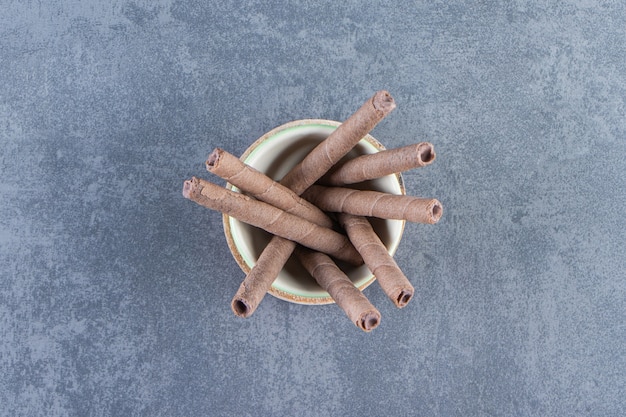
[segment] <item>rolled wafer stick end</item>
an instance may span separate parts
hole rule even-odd
[[[399,293],[396,299],[396,305],[398,308],[402,308],[406,306],[412,298],[413,294],[413,290],[411,289],[402,289]]]
[[[369,332],[376,328],[380,323],[381,317],[379,311],[369,311],[362,314],[359,318],[356,323],[357,327],[361,328],[364,332]]]
[[[396,104],[393,98],[388,91],[382,90],[376,93],[373,97],[372,101],[374,108],[384,114],[388,114],[396,108]]]
[[[428,209],[430,214],[430,223],[433,224],[437,223],[440,219],[443,213],[443,209],[442,205],[438,200],[434,199]]]
[[[254,311],[248,304],[244,299],[235,297],[232,301],[231,307],[235,315],[240,317],[245,318],[249,317]]]
[[[220,157],[224,151],[220,148],[215,148],[208,157],[206,161],[206,167],[208,171],[212,172],[214,167],[216,167],[219,163]]]
[[[183,196],[188,199],[191,199],[193,195],[200,191],[198,190],[199,186],[199,180],[195,177],[193,177],[189,180],[184,181],[183,190]]]
[[[425,142],[418,145],[417,151],[417,155],[418,161],[420,166],[430,165],[435,160],[436,156],[433,145],[429,143]]]

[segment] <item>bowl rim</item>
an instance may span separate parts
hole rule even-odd
[[[249,146],[240,157],[240,160],[244,162],[266,141],[277,134],[288,130],[318,125],[336,129],[342,122],[324,119],[301,119],[299,120],[291,121],[278,126],[264,134]],[[328,293],[324,291],[325,296],[305,296],[286,291],[276,287],[273,282],[268,293],[277,298],[297,304],[316,305],[332,304],[336,302],[333,299]],[[230,216],[223,214],[222,217],[223,228],[229,249],[236,262],[242,271],[246,274],[250,273],[251,268],[240,253],[231,229]],[[364,140],[377,149],[377,151],[386,150],[385,146],[372,136],[368,134],[360,140]],[[370,271],[368,276],[363,280],[365,281],[356,287],[362,291],[370,285],[376,280],[375,276]],[[397,243],[389,252],[393,257],[403,236],[406,221],[402,220],[401,225],[400,232],[397,239]],[[403,178],[401,173],[396,173],[395,176],[402,195],[406,195],[406,191]],[[226,188],[238,192],[239,190],[230,183],[226,183]]]

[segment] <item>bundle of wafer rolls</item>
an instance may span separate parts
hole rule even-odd
[[[253,168],[225,150],[217,148],[209,155],[206,164],[208,170],[239,189],[239,193],[200,178],[193,177],[184,182],[183,195],[196,203],[265,230],[273,236],[240,286],[231,303],[232,311],[239,317],[249,317],[256,309],[292,253],[315,280],[334,300],[356,326],[367,332],[377,327],[381,320],[380,313],[334,262],[338,260],[357,266],[365,263],[391,301],[399,308],[406,306],[414,294],[414,288],[374,231],[368,217],[434,224],[440,219],[443,209],[438,200],[354,189],[349,185],[432,164],[436,157],[433,145],[425,142],[357,157],[340,164],[340,160],[385,117],[396,108],[395,101],[387,91],[378,91],[278,182]],[[337,223],[345,233],[337,232]]]

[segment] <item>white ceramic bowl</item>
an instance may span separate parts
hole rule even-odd
[[[315,119],[306,119],[287,123],[276,128],[265,134],[251,145],[239,159],[276,180],[280,180],[286,173],[306,156],[308,152],[333,132],[340,123],[335,121]],[[292,256],[274,282],[269,292],[280,299],[301,304],[326,304],[334,302],[327,292],[323,290],[293,256]],[[225,234],[230,250],[241,269],[247,274],[253,266],[271,237],[267,232],[224,215],[223,220]],[[374,228],[391,255],[395,253],[404,229],[404,220],[370,219]],[[397,174],[357,184],[353,184],[348,187],[383,191],[394,194],[406,194],[401,175]],[[372,283],[375,278],[366,266],[355,267],[338,262],[338,266],[346,273],[357,287],[362,290]],[[350,159],[360,155],[374,153],[384,149],[383,145],[371,136],[367,134],[344,159]],[[239,191],[236,187],[228,184],[229,188]]]

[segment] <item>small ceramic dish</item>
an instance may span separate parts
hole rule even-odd
[[[276,128],[265,134],[251,145],[239,159],[276,180],[280,180],[288,171],[298,163],[318,144],[332,133],[341,124],[335,121],[316,119],[306,119],[287,123]],[[315,281],[292,255],[268,291],[274,296],[287,301],[302,304],[324,304],[333,303],[333,299]],[[271,238],[269,233],[225,215],[223,219],[224,230],[229,248],[240,268],[247,274],[255,264],[259,256]],[[391,254],[395,253],[401,239],[404,228],[404,220],[370,219],[374,229]],[[349,186],[353,188],[366,189],[398,194],[406,194],[401,174],[397,174]],[[376,279],[365,265],[357,267],[338,262],[338,266],[343,270],[357,287],[362,290]],[[344,159],[350,159],[360,155],[374,153],[384,149],[383,145],[371,136],[367,134]],[[240,191],[228,183],[227,187],[235,191]]]

